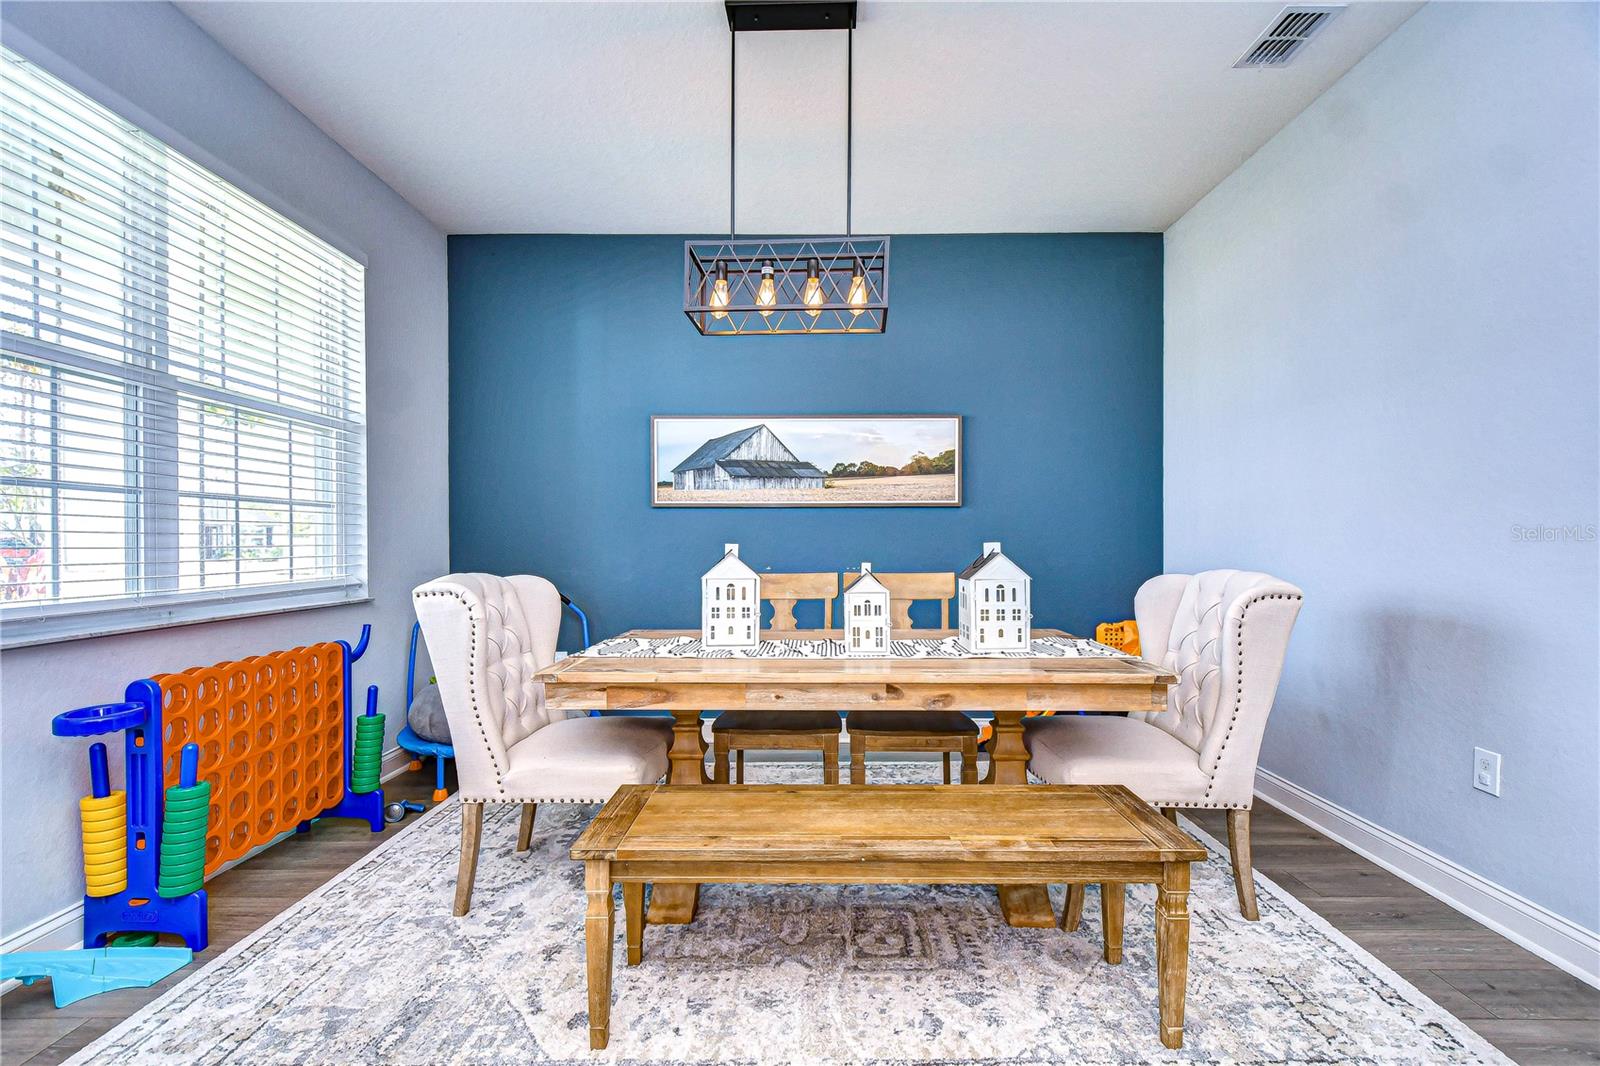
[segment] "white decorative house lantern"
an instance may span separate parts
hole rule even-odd
[[[1031,580],[1029,575],[1002,553],[1000,542],[985,542],[981,556],[958,575],[959,643],[970,654],[1028,650],[1031,646]]]
[[[889,654],[890,628],[890,595],[888,589],[871,573],[871,563],[862,562],[859,576],[844,593],[845,644],[847,656],[872,657],[885,657]]]
[[[754,649],[759,645],[760,603],[760,576],[740,558],[738,544],[726,544],[724,556],[702,577],[702,645],[709,649]]]

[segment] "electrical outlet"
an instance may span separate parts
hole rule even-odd
[[[1474,748],[1473,787],[1497,797],[1501,794],[1501,754],[1481,748]]]

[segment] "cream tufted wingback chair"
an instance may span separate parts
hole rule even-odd
[[[1303,601],[1301,589],[1263,573],[1217,569],[1193,575],[1162,575],[1143,583],[1135,598],[1135,615],[1144,656],[1177,676],[1165,712],[1137,712],[1126,717],[1069,715],[1030,719],[1025,734],[1033,774],[1053,784],[1122,784],[1175,819],[1177,808],[1226,808],[1229,839],[1240,909],[1247,920],[1258,918],[1250,854],[1249,821],[1258,754],[1280,676],[1291,630]],[[1082,906],[1082,887],[1070,891],[1064,923],[1074,927]]]
[[[462,809],[462,843],[454,912],[459,917],[469,911],[486,802],[522,804],[517,851],[528,849],[538,802],[601,803],[623,785],[655,783],[667,772],[672,720],[664,718],[572,717],[548,710],[536,672],[554,662],[561,611],[558,589],[543,577],[460,573],[433,580],[413,590],[415,610],[425,636],[453,741]]]

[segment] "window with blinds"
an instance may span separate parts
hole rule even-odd
[[[8,645],[359,598],[365,595],[364,271],[360,264],[8,50],[3,58],[3,261],[0,278],[0,640]]]

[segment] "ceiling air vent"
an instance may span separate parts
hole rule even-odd
[[[1344,5],[1288,6],[1277,16],[1269,27],[1233,66],[1237,68],[1281,67],[1287,65],[1303,49],[1307,42],[1342,10]]]

